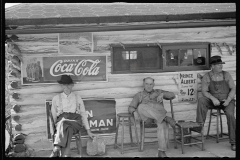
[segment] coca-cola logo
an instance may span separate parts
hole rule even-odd
[[[87,59],[89,60],[84,59],[80,61],[78,60],[59,60],[54,63],[50,68],[50,74],[55,77],[57,76],[66,75],[73,75],[78,76],[83,75],[83,76],[87,75],[91,76],[92,75],[98,75],[100,67],[97,67],[97,65],[102,61],[98,59],[97,60],[93,60]],[[90,67],[85,66],[88,64],[89,64],[90,62]]]

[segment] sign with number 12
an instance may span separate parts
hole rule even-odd
[[[197,100],[197,73],[191,72],[192,73],[187,72],[189,73],[180,73],[178,74],[179,84],[179,102],[196,102]]]

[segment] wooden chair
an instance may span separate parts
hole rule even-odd
[[[174,130],[174,138],[175,144],[174,148],[177,149],[177,143],[179,143],[181,144],[182,154],[184,154],[184,145],[190,145],[190,146],[194,144],[202,144],[202,150],[204,150],[204,139],[203,124],[191,121],[185,122],[183,119],[182,121],[178,121]],[[174,112],[173,107],[171,99],[170,102],[172,118],[175,120],[174,116]],[[196,136],[192,136],[192,131],[198,133]],[[191,142],[192,139],[196,140],[195,142]],[[199,135],[201,139],[200,140],[198,139]],[[177,136],[181,137],[177,139]]]
[[[47,100],[46,104],[46,108],[47,118],[48,116],[47,121],[47,126],[49,131],[52,131],[51,136],[52,143],[53,142],[54,142],[56,130],[56,126],[55,126],[51,110],[51,101],[49,100]],[[77,132],[79,133],[73,135],[72,141],[76,141],[77,150],[80,157],[82,156],[82,149],[81,136],[81,132]]]
[[[144,128],[148,128],[150,127],[145,127],[145,123],[146,122],[141,120],[140,123],[140,151],[143,151],[144,150],[144,146],[145,138],[152,138],[154,137],[146,137],[145,134],[146,133],[153,133],[153,131],[146,131],[146,129]],[[154,122],[152,123],[150,128],[156,128],[157,128],[157,124]],[[163,98],[166,100],[170,100],[171,110],[172,108],[172,99],[173,99],[175,98],[169,99]],[[174,134],[174,138],[176,138],[175,134],[175,130],[173,133]],[[167,142],[167,147],[169,146],[169,142]],[[174,120],[174,114],[172,114],[173,118]],[[174,142],[176,143],[176,139]],[[168,137],[167,138],[168,140]],[[176,144],[175,145],[176,147]]]

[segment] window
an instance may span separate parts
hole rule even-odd
[[[126,47],[125,49],[121,46],[116,46],[118,47],[113,47],[113,57],[112,55],[113,61],[113,72],[119,73],[136,72],[156,72],[160,70],[162,70],[163,66],[162,65],[162,53],[161,49],[157,46],[146,46],[134,47],[136,46]]]
[[[201,42],[200,43],[194,42],[196,43],[188,43],[158,44],[139,44],[129,45],[131,44],[123,45],[111,45],[112,49],[112,73],[130,73],[139,72],[143,73],[152,72],[166,72],[177,71],[200,70],[205,70],[209,69],[210,45],[209,43],[205,43]]]
[[[205,70],[209,69],[209,63],[210,51],[209,53],[210,48],[210,44],[197,44],[194,43],[190,44],[184,44],[166,45],[162,47],[164,56],[163,58],[165,63],[163,65],[163,70],[166,71],[180,71],[199,70]]]

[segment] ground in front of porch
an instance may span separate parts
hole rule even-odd
[[[216,143],[215,139],[209,138],[211,139],[205,139],[205,149],[206,150],[202,151],[200,146],[194,145],[192,147],[188,146],[184,146],[185,152],[185,154],[182,154],[181,147],[178,143],[178,149],[174,149],[174,143],[172,142],[169,143],[169,148],[166,153],[168,157],[236,157],[236,152],[231,150],[231,146],[228,141],[227,139],[223,140],[218,143]],[[143,152],[139,152],[137,149],[125,151],[124,154],[120,154],[120,149],[114,149],[112,145],[106,147],[106,153],[103,155],[97,157],[156,157],[158,145],[156,141],[155,143],[145,143],[144,150]],[[36,158],[37,157],[48,157],[51,153],[51,151],[39,151],[35,153]],[[75,150],[71,150],[71,157],[78,157],[77,150],[73,149]],[[85,147],[81,150],[83,150],[83,156],[81,157],[91,157],[86,154],[86,147]]]

